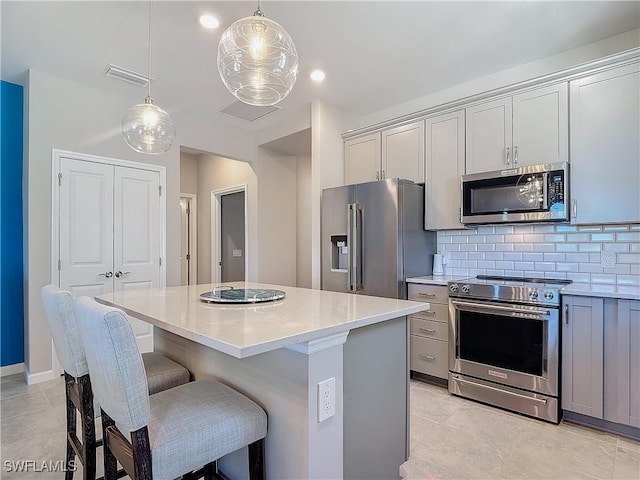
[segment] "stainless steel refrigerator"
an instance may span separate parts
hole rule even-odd
[[[321,211],[322,251],[322,289],[326,290],[395,298],[406,298],[405,278],[431,274],[433,255],[436,249],[436,233],[424,230],[424,185],[401,179],[388,179],[378,181],[332,188],[323,190]]]

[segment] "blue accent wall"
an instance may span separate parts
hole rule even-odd
[[[23,265],[23,211],[22,190],[23,168],[23,87],[0,80],[0,157],[1,161],[0,180],[0,361],[2,366],[24,362],[24,309],[23,288],[24,284]]]

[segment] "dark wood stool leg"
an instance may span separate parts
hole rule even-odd
[[[265,457],[265,442],[264,438],[253,443],[248,446],[249,476],[250,480],[266,480]]]
[[[75,381],[74,377],[65,372],[65,383],[66,405],[66,450],[65,473],[65,480],[72,480],[75,468],[72,466],[75,456],[75,452],[71,440],[76,434],[76,408],[71,398],[71,389]]]
[[[116,458],[108,446],[109,442],[108,437],[109,433],[107,428],[111,427],[115,427],[115,423],[102,409],[101,414],[102,421],[103,443],[104,471],[104,480],[116,480],[118,475]]]
[[[85,375],[78,379],[80,402],[80,414],[82,425],[83,446],[82,446],[84,461],[83,478],[86,480],[95,480],[96,476],[96,438],[94,418],[93,395],[89,375]]]

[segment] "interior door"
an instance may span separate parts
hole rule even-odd
[[[114,290],[146,289],[160,287],[160,181],[158,172],[118,166],[115,170],[114,201]],[[132,324],[141,350],[145,351],[153,348],[153,338],[152,327],[149,323],[132,319]]]
[[[60,214],[60,289],[71,291],[74,297],[86,295],[91,297],[113,291],[113,174],[114,166],[62,157],[60,165],[59,188]]]
[[[180,198],[181,235],[180,266],[181,285],[189,285],[190,275],[190,240],[189,236],[190,230],[190,202],[188,198]]]
[[[221,224],[221,282],[241,281],[245,281],[245,254],[244,250],[245,244],[245,193],[244,191],[224,195],[220,197]]]

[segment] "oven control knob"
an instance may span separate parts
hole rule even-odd
[[[461,291],[466,294],[468,294],[470,291],[470,286],[468,285],[464,285],[461,287]]]
[[[544,292],[544,298],[547,300],[552,300],[554,297],[554,293],[551,291],[548,291]]]
[[[529,292],[529,297],[531,300],[535,300],[538,299],[538,292],[537,290],[533,290]]]
[[[458,290],[458,285],[456,284],[452,284],[449,286],[449,290],[452,292],[457,292]]]

